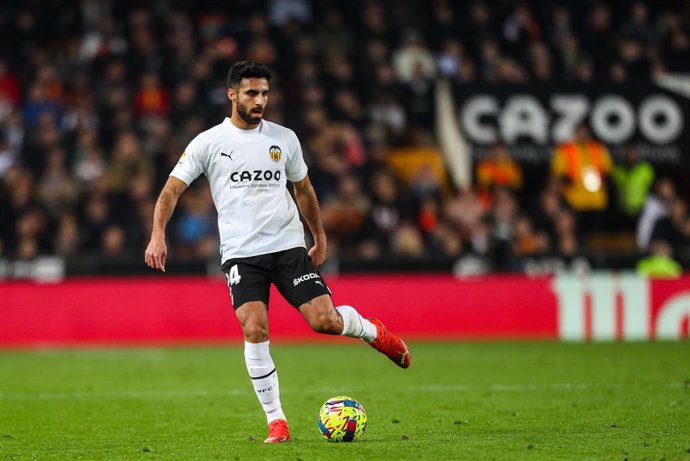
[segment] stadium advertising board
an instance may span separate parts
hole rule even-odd
[[[690,162],[690,99],[650,84],[596,84],[540,85],[493,84],[458,84],[453,89],[461,132],[471,147],[474,158],[484,158],[493,144],[501,142],[507,145],[515,158],[525,162],[544,162],[550,159],[554,146],[572,138],[575,128],[583,122],[589,125],[594,136],[608,146],[615,158],[620,157],[625,145],[635,145],[641,158],[660,163]]]
[[[687,339],[690,319],[690,277],[673,280],[650,280],[631,274],[596,273],[587,277],[568,275],[553,277],[502,276],[457,279],[451,276],[415,275],[367,276],[349,275],[328,279],[336,305],[346,300],[366,315],[385,318],[387,326],[409,339],[558,339],[566,341],[661,340]],[[0,346],[35,346],[49,344],[222,342],[242,340],[242,333],[231,309],[227,289],[222,281],[203,277],[164,277],[158,278],[116,278],[70,279],[57,283],[11,282],[0,284],[0,295],[3,320],[0,324]],[[317,341],[325,338],[310,330],[300,315],[274,291],[271,296],[271,339],[286,341]]]

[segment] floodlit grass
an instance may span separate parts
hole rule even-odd
[[[351,344],[272,345],[272,353],[279,372],[283,403],[294,440],[287,444],[263,445],[266,429],[264,414],[251,388],[240,347],[147,349],[91,349],[0,352],[0,459],[176,460],[315,459],[353,460],[358,459],[406,460],[489,459],[690,459],[690,347],[689,343],[580,344],[534,343],[411,343],[413,362],[410,370],[401,370],[365,345]],[[321,404],[330,396],[349,394],[365,405],[370,423],[362,440],[354,443],[328,443],[317,430],[316,417]]]

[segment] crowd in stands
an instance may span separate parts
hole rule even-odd
[[[459,190],[427,165],[403,181],[388,162],[391,149],[434,146],[434,83],[439,76],[461,82],[578,82],[650,80],[657,72],[690,73],[690,39],[685,2],[603,1],[490,1],[334,0],[204,1],[28,0],[0,3],[0,257],[27,258],[45,254],[144,258],[156,196],[189,140],[230,113],[226,95],[226,72],[232,63],[245,58],[268,64],[275,72],[265,118],[296,130],[319,198],[333,254],[372,258],[396,254],[404,257],[488,255],[497,269],[520,269],[520,257],[552,253],[568,258],[583,254],[583,229],[609,229],[614,221],[624,230],[636,231],[641,215],[644,223],[637,242],[644,251],[657,236],[673,244],[688,244],[690,233],[687,203],[676,195],[673,183],[655,178],[653,166],[631,157],[615,166],[603,147],[593,166],[594,181],[606,182],[615,195],[603,195],[584,205],[577,184],[568,179],[567,152],[556,153],[550,172],[545,165],[540,196],[524,196],[522,169],[500,144],[475,167],[475,187]],[[215,213],[208,188],[201,178],[183,194],[167,233],[174,258],[216,258],[218,253]]]

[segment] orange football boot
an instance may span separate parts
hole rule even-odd
[[[370,345],[375,349],[384,354],[397,365],[402,368],[409,368],[411,361],[411,357],[408,348],[402,339],[390,331],[376,318],[370,318],[369,321],[377,327],[377,337]]]
[[[264,441],[264,443],[275,443],[286,442],[290,440],[289,429],[286,421],[281,419],[277,419],[269,423],[269,428],[268,437]]]

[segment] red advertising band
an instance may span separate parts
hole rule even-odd
[[[353,304],[365,315],[385,317],[387,326],[409,339],[559,339],[568,341],[674,339],[688,338],[690,311],[690,277],[673,280],[649,280],[634,275],[602,273],[587,277],[567,276],[533,278],[522,276],[497,276],[463,279],[440,275],[344,276],[329,278],[335,304]],[[71,279],[55,284],[40,284],[28,282],[9,282],[0,284],[2,320],[0,324],[0,346],[145,343],[240,342],[242,334],[232,310],[223,281],[199,277],[167,277],[146,279],[128,278]],[[271,297],[271,339],[289,341],[322,341],[275,291]]]

